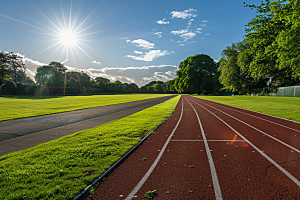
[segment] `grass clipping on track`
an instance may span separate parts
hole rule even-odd
[[[264,96],[194,96],[196,97],[216,102],[233,106],[247,109],[283,118],[295,121],[300,122],[300,97],[286,97]]]
[[[0,107],[0,121],[12,119],[43,115],[63,112],[76,110],[95,107],[117,104],[148,99],[172,95],[170,94],[128,94],[124,95],[98,95],[76,96],[30,96],[4,97],[0,97],[1,106]]]
[[[74,198],[121,157],[136,144],[141,140],[139,135],[148,133],[165,119],[172,111],[179,100],[180,95],[167,101],[124,118],[107,123],[88,130],[78,132],[68,136],[25,150],[13,153],[0,157],[0,199],[67,199]]]

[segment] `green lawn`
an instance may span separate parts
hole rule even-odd
[[[229,105],[233,106],[247,109],[279,117],[295,121],[300,122],[300,98],[296,97],[286,97],[264,96],[200,96],[194,95],[196,97],[212,101]]]
[[[50,114],[69,111],[82,109],[87,108],[103,106],[128,102],[160,97],[164,96],[168,96],[171,94],[130,94],[128,95],[102,95],[80,96],[60,96],[38,97],[40,96],[30,97],[23,96],[15,97],[0,97],[0,121],[19,118],[34,116]]]
[[[67,199],[74,198],[90,184],[130,149],[141,140],[140,136],[148,133],[169,115],[175,107],[181,96],[178,96],[167,101],[129,116],[121,119],[110,122],[88,130],[83,131],[25,150],[13,153],[0,157],[0,199],[7,199],[11,200],[24,199]]]

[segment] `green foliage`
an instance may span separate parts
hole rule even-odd
[[[144,198],[151,199],[155,196],[159,194],[158,193],[156,190],[152,190],[154,191],[149,191],[145,193]]]
[[[300,122],[300,103],[299,98],[291,97],[283,97],[263,96],[194,96],[199,98],[208,100],[233,106],[247,109],[279,117],[295,121]]]
[[[140,134],[144,132],[149,132],[171,113],[181,96],[178,96],[167,101],[124,118],[117,120],[55,140],[37,146],[29,149],[13,153],[0,157],[0,177],[1,199],[60,199],[73,199],[90,184],[130,149],[141,140]]]
[[[195,93],[202,94],[200,93],[211,94],[217,93],[221,87],[218,81],[219,75],[217,69],[218,67],[214,60],[209,56],[204,54],[198,54],[193,56],[189,57],[180,63],[179,68],[177,72],[177,76],[178,76],[175,80],[176,90],[180,93],[188,93],[192,94]]]
[[[235,43],[234,42],[231,46],[227,46],[225,50],[223,50],[221,55],[222,57],[220,61],[218,70],[220,73],[219,79],[220,83],[224,85],[224,89],[225,89],[242,94],[253,93],[254,88],[260,88],[265,87],[268,80],[261,78],[255,78],[251,77],[251,74],[247,65],[249,64],[250,56],[246,52],[248,47],[248,43],[244,41],[241,42]]]
[[[162,94],[135,94],[133,95],[102,95],[80,96],[71,96],[49,97],[41,97],[37,96],[29,97],[0,97],[1,106],[0,107],[0,121],[4,120],[35,116],[63,112],[82,109],[102,106],[123,103],[140,100],[160,97],[165,96],[169,96]],[[29,90],[32,86],[29,86]],[[14,85],[11,81],[10,83]]]

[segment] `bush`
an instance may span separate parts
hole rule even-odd
[[[13,95],[17,94],[17,88],[15,83],[11,81],[7,81],[1,88],[1,94],[8,95]]]

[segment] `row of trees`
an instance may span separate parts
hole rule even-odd
[[[267,0],[257,6],[253,5],[244,5],[252,9],[256,9],[257,14],[255,18],[250,21],[246,26],[246,34],[243,40],[232,44],[222,51],[219,69],[220,75],[219,80],[224,86],[224,88],[241,94],[252,93],[254,89],[269,86],[273,87],[299,85],[300,83],[300,33],[300,0],[285,0],[271,1]]]
[[[1,69],[0,73],[3,74],[1,81],[1,94],[36,94],[40,95],[71,94],[98,93],[194,93],[217,94],[221,86],[218,81],[219,73],[217,69],[218,65],[212,58],[204,54],[199,54],[190,57],[180,63],[177,73],[178,77],[175,79],[167,82],[157,81],[153,81],[139,88],[135,83],[123,83],[119,81],[111,82],[108,78],[98,77],[93,80],[90,76],[83,72],[66,72],[67,68],[62,64],[58,62],[51,62],[49,65],[39,66],[34,77],[36,82],[33,82],[25,73],[26,68],[22,62],[22,57],[18,56],[17,54],[1,52],[2,57],[1,64]]]

